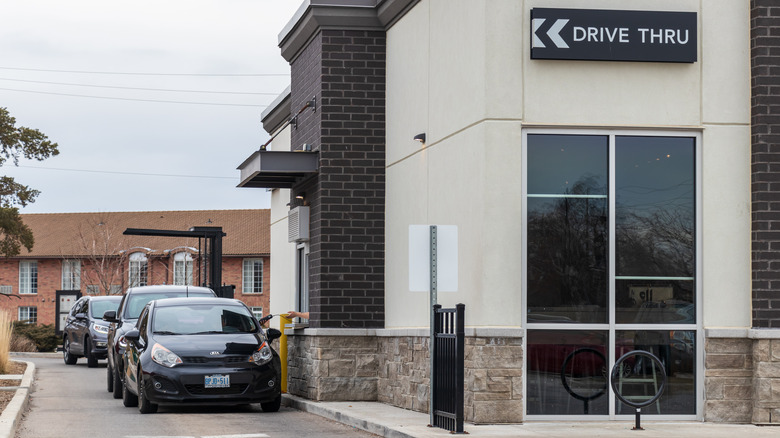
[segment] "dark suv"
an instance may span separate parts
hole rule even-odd
[[[109,329],[109,324],[101,319],[106,311],[116,310],[121,300],[121,296],[83,296],[73,306],[67,317],[65,326],[63,330],[63,360],[68,365],[75,365],[79,357],[86,357],[88,368],[97,367],[99,359],[105,359],[107,354],[107,336]]]
[[[141,312],[149,301],[166,298],[191,297],[217,297],[211,288],[193,286],[173,285],[157,285],[155,286],[144,286],[129,288],[123,297],[117,310],[107,312],[103,315],[103,319],[110,323],[108,334],[107,390],[113,393],[114,398],[122,398],[123,377],[124,369],[123,356],[126,345],[124,334],[133,328]]]

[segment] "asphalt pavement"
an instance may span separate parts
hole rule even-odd
[[[483,425],[465,424],[464,430],[469,436],[489,438],[497,437],[544,437],[548,438],[593,437],[630,437],[634,435],[639,437],[690,438],[731,438],[748,436],[755,438],[780,436],[780,426],[764,426],[693,422],[659,422],[642,420],[643,431],[633,431],[634,422],[615,421],[611,422],[532,422],[508,425]],[[385,437],[396,438],[418,438],[451,437],[451,433],[444,429],[429,427],[429,414],[416,412],[377,402],[316,402],[285,394],[283,404],[290,407],[314,414]],[[0,417],[0,438],[13,438],[27,404],[35,370],[33,362],[27,362],[28,366],[14,397]],[[42,355],[62,356],[54,353],[43,353]],[[24,361],[24,357],[13,357],[14,360]]]

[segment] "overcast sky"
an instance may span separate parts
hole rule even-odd
[[[19,125],[37,129],[59,144],[60,155],[42,162],[21,160],[17,169],[9,162],[0,171],[42,192],[35,203],[23,209],[21,213],[133,211],[270,208],[270,197],[265,189],[236,188],[239,178],[238,165],[269,138],[261,123],[261,113],[289,84],[289,66],[279,53],[278,36],[300,5],[302,0],[145,0],[123,1],[87,0],[0,0],[0,107],[6,107]]]

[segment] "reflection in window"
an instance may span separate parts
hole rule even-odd
[[[649,352],[659,358],[667,375],[667,383],[662,395],[657,402],[642,409],[642,414],[657,414],[672,415],[695,414],[696,402],[695,386],[696,350],[694,330],[639,330],[635,331],[616,331],[616,358],[634,350],[641,350]],[[651,375],[647,369],[652,364],[640,356],[635,356],[628,361],[622,372],[623,392],[648,393],[655,393],[660,383],[654,378],[638,378],[642,376]],[[616,414],[632,414],[634,410],[617,400]],[[634,380],[631,376],[638,376]]]
[[[607,370],[607,331],[544,330],[528,330],[527,343],[527,415],[608,415]]]
[[[607,269],[608,256],[607,190],[608,136],[528,135],[528,223],[527,227],[528,271],[528,322],[566,322],[607,323],[608,274]]]

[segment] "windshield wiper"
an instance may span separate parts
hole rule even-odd
[[[156,334],[165,335],[181,335],[181,333],[174,332],[170,331],[155,331],[152,333]]]
[[[213,330],[211,331],[205,331],[190,333],[191,335],[210,334],[223,334],[226,332]]]

